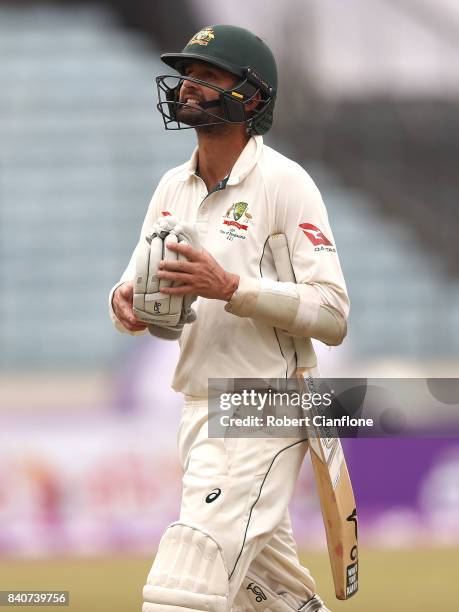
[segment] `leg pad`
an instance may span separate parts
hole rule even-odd
[[[143,591],[144,601],[142,612],[177,612],[186,611],[227,612],[228,592],[228,574],[220,546],[211,535],[191,525],[180,523],[174,523],[166,531],[161,540],[157,554]]]

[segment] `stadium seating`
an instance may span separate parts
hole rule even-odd
[[[108,11],[92,7],[77,8],[39,7],[20,10],[0,7],[0,143],[1,150],[0,197],[1,201],[0,318],[0,366],[91,366],[111,363],[129,344],[129,339],[114,334],[107,316],[107,297],[110,287],[119,277],[137,240],[140,223],[157,182],[165,170],[180,163],[189,155],[195,139],[190,132],[169,134],[164,131],[161,119],[155,108],[157,94],[153,76],[166,70],[140,36],[119,29]]]
[[[424,361],[428,359],[448,359],[456,356],[459,350],[459,310],[459,285],[448,276],[442,258],[425,249],[414,231],[401,220],[394,217],[385,218],[368,196],[343,186],[330,170],[316,163],[304,163],[320,187],[326,203],[351,300],[348,342],[353,355],[359,358],[394,357]]]

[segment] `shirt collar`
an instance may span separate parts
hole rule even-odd
[[[235,185],[243,181],[257,163],[261,155],[263,143],[263,137],[260,135],[255,135],[250,138],[233,167],[227,182],[228,185]],[[196,147],[193,152],[191,157],[178,179],[184,181],[188,180],[191,176],[195,175],[198,157],[198,147]]]

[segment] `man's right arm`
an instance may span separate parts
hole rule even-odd
[[[146,333],[147,329],[146,325],[135,318],[132,308],[133,294],[133,283],[135,274],[136,258],[136,249],[134,249],[128,265],[120,279],[111,290],[109,296],[109,315],[116,329],[122,333],[128,333],[132,335],[140,335]],[[161,209],[160,202],[162,198],[162,188],[169,173],[166,173],[161,180],[156,189],[151,200],[141,229],[139,241],[142,240],[157,219],[161,214]]]

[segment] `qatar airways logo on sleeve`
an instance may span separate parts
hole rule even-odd
[[[312,224],[308,223],[304,223],[299,225],[299,226],[314,246],[324,245],[325,246],[334,246],[330,241],[322,232],[318,227]]]

